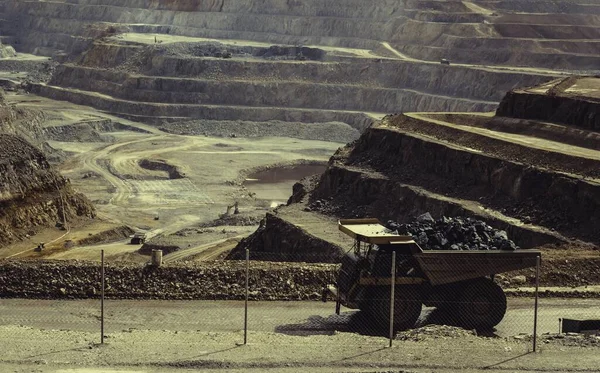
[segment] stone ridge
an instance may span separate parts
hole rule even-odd
[[[9,134],[0,134],[0,245],[7,244],[25,238],[27,234],[44,227],[52,227],[58,222],[70,221],[76,217],[95,217],[95,211],[93,206],[86,197],[74,191],[68,182],[52,168],[41,151],[18,136]]]
[[[543,85],[525,89],[519,89],[508,92],[501,102],[496,112],[496,116],[544,121],[571,126],[593,131],[600,131],[600,97],[598,93],[600,89],[600,77],[570,77],[565,79],[556,80]]]
[[[239,300],[244,299],[245,261],[225,261],[223,262],[204,262],[200,264],[164,266],[159,268],[142,265],[108,263],[106,269],[106,296],[110,298],[131,299],[186,299]],[[0,262],[0,297],[55,298],[92,298],[100,296],[100,263],[75,261],[8,261]],[[249,296],[251,300],[317,300],[321,298],[322,288],[334,278],[338,266],[329,264],[273,263],[262,262],[251,262],[249,275],[250,292]]]
[[[50,166],[42,152],[21,138],[15,135],[5,134],[0,134],[0,200],[6,200],[22,198],[34,191],[42,192],[63,187],[65,183],[64,179],[51,170]]]

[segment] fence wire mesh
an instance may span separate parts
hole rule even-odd
[[[106,295],[104,321],[107,344],[129,343],[133,337],[139,346],[163,346],[162,353],[171,358],[190,346],[218,346],[222,348],[244,344],[278,347],[302,345],[324,354],[323,346],[331,343],[351,349],[384,347],[390,344],[410,349],[425,345],[451,357],[453,351],[492,351],[508,358],[534,350],[536,257],[520,258],[508,253],[443,253],[423,259],[416,254],[382,252],[362,258],[350,253],[336,263],[325,263],[321,254],[262,253],[231,261],[206,263],[201,267],[190,266],[173,275],[171,266],[152,268],[147,266],[137,272],[128,267],[130,277],[139,276],[133,284],[123,285],[119,268],[109,266],[106,271]],[[87,279],[74,282],[96,299],[49,300],[1,299],[0,305],[13,310],[0,318],[1,327],[19,325],[47,330],[37,339],[61,341],[66,330],[81,332],[80,342],[101,343],[100,268],[96,268],[97,275],[86,268]],[[599,299],[554,298],[542,291],[537,310],[537,350],[556,345],[600,346],[596,331],[582,327],[576,322],[600,318]],[[138,286],[136,297],[144,298],[146,294],[160,294],[164,300],[126,300],[119,291],[128,286]],[[8,328],[4,333],[14,333],[15,341],[31,338],[21,330]],[[71,289],[63,289],[63,293],[70,294]],[[511,279],[518,279],[518,288]]]

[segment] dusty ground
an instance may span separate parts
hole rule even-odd
[[[539,353],[531,354],[531,340],[516,330],[498,338],[481,337],[449,328],[431,326],[420,329],[420,333],[399,334],[393,348],[388,348],[388,339],[344,329],[348,322],[333,316],[332,304],[288,302],[250,303],[248,345],[243,347],[243,302],[146,302],[106,301],[106,344],[99,347],[98,301],[61,301],[1,300],[0,305],[3,311],[0,323],[0,339],[5,347],[0,362],[0,367],[18,372],[85,372],[108,371],[108,367],[122,371],[153,372],[191,368],[196,371],[220,369],[252,369],[258,371],[361,371],[365,372],[404,371],[467,371],[487,368],[514,371],[595,371],[600,359],[597,347],[579,348],[571,337],[560,339],[540,336]],[[546,300],[540,319],[548,322],[539,332],[556,332],[549,322],[561,313],[597,305],[567,302],[559,300]],[[531,327],[531,315],[523,315],[520,308],[529,306],[523,300],[512,300],[506,323],[519,326],[526,333]],[[272,350],[277,345],[277,354]]]
[[[104,141],[77,141],[77,134],[68,136],[70,141],[49,141],[53,147],[67,152],[70,158],[60,166],[61,173],[70,179],[72,185],[91,199],[97,207],[100,220],[92,224],[71,226],[68,234],[50,228],[26,242],[13,245],[2,249],[2,256],[28,256],[37,242],[48,242],[46,256],[59,259],[99,259],[99,250],[104,249],[109,260],[128,260],[142,262],[149,258],[135,254],[139,246],[129,244],[127,239],[117,237],[115,242],[83,248],[75,247],[65,251],[65,242],[79,240],[115,226],[124,225],[147,232],[149,238],[180,233],[172,238],[180,247],[191,249],[189,255],[196,255],[209,248],[212,258],[224,250],[222,244],[228,239],[238,239],[254,231],[260,218],[268,210],[287,200],[293,184],[307,173],[317,173],[320,167],[302,167],[272,175],[263,183],[259,180],[250,180],[251,185],[245,186],[245,181],[253,172],[267,169],[272,165],[282,166],[303,163],[325,162],[342,143],[276,137],[254,138],[232,138],[223,133],[223,137],[185,136],[166,133],[156,128],[110,116],[88,108],[29,95],[10,95],[8,99],[19,107],[33,107],[46,111],[46,126],[82,123],[101,120],[112,120],[136,131],[121,130],[101,133]],[[139,160],[162,160],[186,176],[182,178],[170,178],[167,172],[140,167]],[[246,217],[232,226],[213,224],[235,201],[239,202],[240,217]],[[182,259],[188,256],[181,251],[176,258]],[[210,249],[220,244],[220,250]]]

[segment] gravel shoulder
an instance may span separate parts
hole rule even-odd
[[[184,369],[211,370],[255,369],[263,371],[298,370],[340,371],[359,370],[373,372],[381,372],[399,369],[434,371],[439,369],[474,370],[489,368],[512,371],[596,371],[600,358],[598,348],[568,347],[547,343],[540,353],[528,353],[529,343],[474,337],[438,338],[422,341],[396,341],[394,347],[387,349],[387,339],[378,337],[369,337],[348,333],[332,335],[292,336],[266,332],[250,332],[248,336],[250,344],[243,346],[243,332],[168,331],[130,330],[108,334],[104,346],[97,345],[97,334],[64,330],[42,330],[19,326],[2,326],[0,330],[0,339],[5,347],[0,362],[0,366],[36,365],[35,372],[80,371],[85,367],[94,367],[100,371],[110,367],[140,372]]]

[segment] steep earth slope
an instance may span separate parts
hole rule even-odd
[[[581,1],[441,1],[391,0],[373,1],[342,0],[332,3],[314,0],[298,1],[217,0],[213,1],[70,0],[64,1],[0,0],[0,17],[6,20],[0,30],[3,40],[19,52],[50,56],[63,63],[48,83],[32,85],[31,90],[44,96],[92,106],[135,120],[164,124],[198,119],[254,122],[261,124],[271,121],[314,123],[342,122],[361,131],[373,120],[392,112],[423,111],[492,111],[505,92],[517,87],[538,85],[568,71],[598,69],[598,6]],[[451,59],[451,65],[440,64],[440,59]]]
[[[55,226],[58,222],[62,223],[67,222],[77,217],[93,217],[95,213],[92,205],[84,196],[75,192],[71,187],[69,182],[58,174],[49,164],[44,154],[40,150],[29,143],[22,137],[15,134],[24,131],[31,134],[35,138],[36,133],[41,136],[40,131],[29,131],[25,129],[18,129],[12,119],[19,118],[19,125],[31,122],[31,129],[40,128],[35,122],[36,117],[34,113],[29,117],[23,113],[15,112],[11,107],[0,104],[0,246],[19,240],[41,228]]]
[[[76,217],[94,217],[94,208],[85,197],[73,191],[68,182],[52,169],[41,152],[19,137],[0,133],[0,185],[2,185],[0,192],[0,245],[6,244],[22,239],[32,231],[45,227],[53,227],[58,222],[67,222]]]
[[[160,0],[65,0],[61,1],[3,0],[0,9],[7,21],[2,30],[8,42],[18,43],[22,51],[44,53],[70,53],[83,51],[94,38],[125,30],[134,32],[259,41],[275,44],[336,46],[376,50],[384,42],[414,58],[437,61],[442,56],[466,63],[541,66],[570,69],[597,69],[598,53],[600,3],[581,0],[536,0],[532,1],[488,0],[463,1],[449,0],[392,0],[376,1],[342,0],[330,3],[317,0],[294,1],[276,0],[262,1],[240,0],[184,1]]]
[[[330,160],[328,168],[320,178],[298,184],[287,206],[280,208],[274,216],[267,216],[264,227],[248,240],[242,241],[236,250],[270,251],[272,257],[282,260],[306,260],[315,254],[299,248],[288,256],[288,243],[282,234],[298,225],[310,236],[317,232],[324,241],[343,248],[336,236],[336,218],[375,217],[383,221],[408,222],[420,213],[429,212],[436,218],[443,216],[472,216],[483,220],[496,228],[504,229],[517,244],[525,248],[556,244],[561,247],[586,247],[581,241],[591,242],[593,246],[600,243],[597,227],[600,222],[600,137],[598,132],[573,127],[569,124],[524,120],[517,115],[510,117],[470,114],[430,113],[407,113],[388,116],[367,129],[358,140],[339,150]],[[581,102],[594,101],[600,79],[585,77],[570,79],[572,87],[586,87],[578,92]],[[572,98],[537,94],[539,108],[546,102],[548,112],[553,110],[552,102],[558,102],[560,107]],[[583,118],[595,118],[596,106],[582,104],[576,114]],[[314,224],[298,224],[303,215],[327,215]],[[538,92],[566,85],[563,80],[558,80],[550,87],[535,87],[528,90]],[[527,106],[514,105],[516,113],[530,113]],[[510,102],[515,93],[509,92],[503,102]],[[501,106],[498,113],[511,114]],[[266,242],[270,245],[255,245]]]

